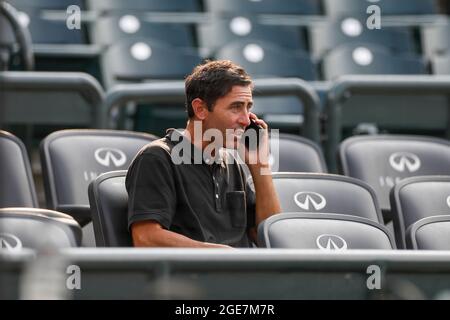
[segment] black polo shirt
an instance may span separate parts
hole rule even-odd
[[[128,221],[129,229],[134,222],[149,220],[154,220],[158,222],[165,228],[198,241],[225,244],[237,247],[250,247],[250,242],[247,236],[248,227],[253,227],[255,222],[255,196],[253,191],[246,182],[246,176],[241,166],[227,149],[222,149],[219,155],[214,159],[199,159],[197,153],[197,160],[204,160],[198,164],[194,164],[194,150],[200,151],[178,131],[171,129],[165,137],[149,144],[140,151],[130,166],[126,179],[126,187],[129,195],[128,208]],[[171,156],[172,151],[177,151],[184,161],[174,160]]]

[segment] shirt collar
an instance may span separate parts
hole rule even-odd
[[[195,162],[195,153],[199,153],[201,156],[201,164],[212,165],[216,164],[224,167],[225,165],[224,157],[223,152],[225,152],[224,148],[220,148],[219,152],[216,153],[215,157],[207,157],[207,155],[204,156],[203,151],[196,146],[183,134],[184,130],[174,129],[176,128],[171,128],[166,130],[166,138],[175,146],[181,143],[185,144],[185,148],[190,148],[191,152],[191,163],[194,164]]]

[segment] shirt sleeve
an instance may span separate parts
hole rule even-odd
[[[142,153],[133,162],[128,171],[126,179],[126,186],[128,194],[128,228],[130,229],[132,224],[139,221],[152,220],[156,221],[161,224],[164,228],[169,229],[176,209],[176,192],[172,168],[170,163],[170,159],[166,159],[163,155],[148,153]]]

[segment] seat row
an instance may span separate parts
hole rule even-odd
[[[55,10],[64,10],[71,5],[77,5],[83,10],[91,10],[99,12],[112,11],[134,10],[138,11],[171,12],[199,12],[226,13],[247,12],[261,14],[317,15],[322,14],[322,6],[326,15],[341,15],[348,12],[359,13],[365,13],[367,8],[372,4],[357,0],[267,0],[263,1],[241,0],[173,0],[167,3],[157,0],[136,0],[126,3],[119,0],[76,0],[72,1],[40,0],[36,1],[30,0],[9,0],[12,4],[23,7],[31,7],[40,9]],[[439,13],[439,5],[437,0],[383,0],[374,2],[387,15],[409,15],[432,14]]]
[[[342,171],[346,176],[324,174],[327,170],[320,148],[312,142],[297,136],[283,134],[271,137],[271,158],[276,188],[281,200],[283,212],[316,212],[351,215],[366,219],[383,226],[392,219],[398,248],[406,248],[406,232],[414,223],[423,218],[450,213],[450,143],[445,140],[422,137],[390,136],[363,136],[350,138],[343,142],[340,148],[340,160]],[[126,170],[139,149],[157,137],[149,135],[131,132],[103,130],[66,130],[50,134],[41,144],[41,159],[48,208],[69,214],[85,227],[86,239],[90,236],[89,223],[95,215],[93,206],[120,206],[122,215],[108,211],[94,226],[97,245],[122,245],[113,233],[101,229],[118,219],[122,236],[128,233],[126,226],[126,193],[123,182]],[[11,134],[2,131],[0,142],[2,174],[0,181],[3,191],[0,195],[0,207],[38,207],[37,199],[28,159],[23,144]],[[120,180],[105,188],[113,192],[113,196],[105,203],[94,197],[88,200],[88,186],[100,173],[121,170],[119,176],[111,175]],[[106,233],[117,239],[110,243],[104,239]],[[421,187],[411,188],[415,193],[409,195],[410,185],[415,183]]]

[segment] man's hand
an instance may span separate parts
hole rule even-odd
[[[253,113],[249,113],[249,118],[263,129],[253,132],[259,136],[259,143],[257,148],[250,150],[241,145],[240,149],[244,151],[244,159],[253,177],[256,173],[257,175],[264,174],[266,175],[271,173],[271,170],[269,161],[270,153],[269,142],[268,125],[264,121],[260,119]],[[254,143],[256,137],[252,137]]]

